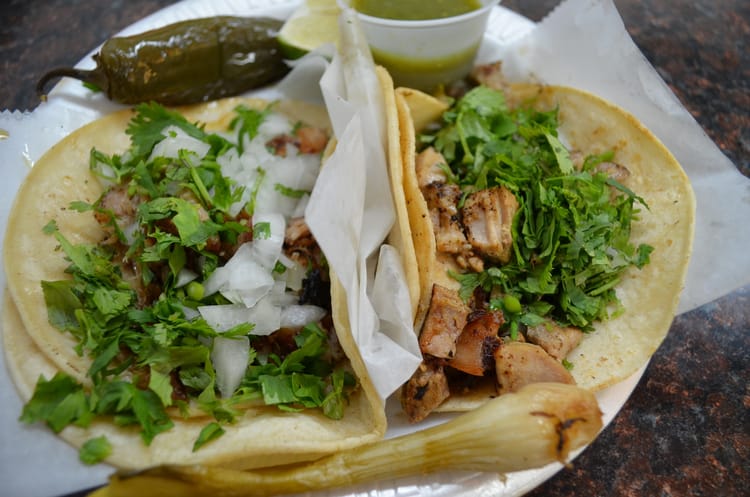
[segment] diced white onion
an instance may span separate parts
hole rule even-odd
[[[274,284],[274,280],[269,269],[258,263],[253,248],[253,242],[249,242],[240,246],[232,258],[223,266],[216,269],[203,283],[204,291],[206,296],[219,292],[232,303],[241,303],[248,307],[252,307],[259,300],[270,291]]]
[[[256,212],[280,212],[289,219],[298,209],[299,199],[284,193],[277,188],[277,184],[293,190],[311,191],[315,183],[320,167],[319,158],[315,155],[301,155],[297,156],[289,156],[285,158],[275,157],[271,163],[266,163],[261,166],[267,172],[257,196]]]
[[[249,339],[245,336],[240,337],[230,338],[218,337],[214,338],[211,354],[211,358],[216,374],[216,383],[222,396],[226,398],[230,397],[237,388],[245,374],[248,362],[249,354]]]
[[[179,288],[186,285],[197,278],[198,274],[191,270],[187,268],[182,268],[178,274],[176,283],[174,287]]]
[[[132,246],[135,240],[135,234],[139,227],[138,223],[135,222],[121,229],[126,239],[128,246]]]
[[[305,193],[299,200],[295,209],[291,216],[292,218],[299,217],[304,217],[306,208],[309,202],[310,198],[309,194]]]
[[[292,305],[283,309],[281,313],[281,328],[300,328],[310,323],[319,321],[325,316],[326,312],[323,308],[312,305]]]
[[[218,332],[224,332],[241,324],[252,323],[256,326],[249,334],[261,336],[269,335],[280,328],[282,310],[280,306],[274,302],[271,297],[262,298],[255,306],[248,308],[241,304],[201,306],[197,309],[209,325]]]
[[[258,129],[258,135],[264,138],[265,142],[271,137],[284,134],[289,134],[292,130],[292,126],[287,117],[280,113],[269,113],[261,124]]]
[[[286,227],[286,223],[284,217],[277,213],[266,213],[253,215],[253,225],[264,223],[270,224],[270,230],[267,238],[257,237],[251,242],[252,246],[252,256],[260,265],[269,271],[273,270],[282,252]]]
[[[200,316],[200,314],[197,310],[190,307],[185,306],[181,306],[186,320],[190,321]]]
[[[281,274],[277,274],[276,279],[278,280],[285,281],[287,289],[294,291],[299,291],[302,287],[303,281],[306,275],[307,269],[288,257],[282,253],[279,260],[285,267],[287,269]]]
[[[159,157],[178,158],[180,150],[184,150],[194,153],[198,159],[202,159],[210,149],[210,145],[200,140],[190,136],[177,126],[167,126],[161,133],[166,137],[154,146],[149,160]]]

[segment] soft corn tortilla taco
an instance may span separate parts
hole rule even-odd
[[[316,278],[330,281],[330,307],[323,318],[316,314],[318,335],[325,345],[320,355],[308,359],[321,367],[323,358],[330,361],[330,371],[320,373],[322,380],[334,382],[332,371],[344,371],[345,386],[321,386],[324,395],[337,387],[340,404],[319,399],[317,407],[309,407],[296,397],[270,406],[258,394],[210,412],[200,409],[195,398],[165,408],[171,428],[160,431],[144,444],[144,429],[136,425],[121,426],[121,420],[110,415],[97,416],[93,421],[78,420],[76,424],[55,426],[61,437],[79,448],[88,441],[104,435],[112,449],[105,461],[122,468],[142,468],[156,465],[198,463],[239,468],[263,467],[309,460],[382,438],[386,424],[383,406],[369,378],[350,332],[344,294],[334,274]],[[61,374],[83,386],[83,392],[90,393],[93,381],[89,374],[94,360],[85,352],[77,353],[80,340],[50,324],[56,319],[48,311],[42,282],[69,281],[70,254],[62,253],[59,232],[70,245],[97,244],[113,232],[105,232],[92,211],[70,208],[74,201],[93,205],[103,196],[104,185],[90,170],[90,152],[94,148],[104,154],[123,154],[131,143],[126,130],[134,114],[130,109],[106,116],[74,132],[51,149],[36,163],[19,191],[9,219],[3,255],[8,286],[3,307],[3,336],[9,369],[23,399],[28,402],[41,375],[47,382]],[[269,107],[266,101],[236,98],[177,109],[189,122],[203,123],[205,132],[225,130],[237,116],[233,111],[237,107],[286,115],[292,124],[301,123],[329,132],[329,125],[324,109],[298,102],[280,101]],[[124,379],[141,377],[138,392],[152,389],[156,366],[130,365]],[[222,384],[216,376],[216,385],[204,386],[201,400],[214,399],[213,406],[220,405]],[[273,238],[271,223],[258,223],[253,226],[253,239]],[[300,322],[285,325],[285,343],[302,335]],[[275,270],[289,274],[294,254],[280,255]],[[269,357],[277,350],[269,330],[262,339]],[[183,380],[176,368],[163,376],[173,385],[167,392],[176,393],[175,378]],[[301,147],[296,141],[283,139],[260,147]],[[219,426],[224,435],[210,438],[205,430],[212,422]],[[309,232],[301,222],[294,226],[306,236],[306,249],[312,251]],[[304,193],[286,185],[283,190],[296,200]],[[210,349],[211,340],[234,340],[217,336],[197,339]],[[217,309],[236,309],[240,304],[216,297],[225,306]],[[121,348],[117,361],[126,363],[131,352]],[[210,295],[191,297],[187,286],[182,298],[203,300]],[[295,291],[311,277],[309,271],[304,279],[298,275]],[[223,326],[237,330],[248,325],[231,322]],[[304,313],[311,305],[295,306],[296,301],[289,306]],[[253,202],[264,195],[260,188],[252,193]],[[324,412],[331,404],[340,408],[340,412]],[[327,300],[317,286],[315,299]],[[129,305],[140,310],[147,306],[132,301]],[[200,438],[205,444],[194,451],[194,445]],[[224,361],[211,354],[212,365]],[[275,219],[268,214],[257,213],[258,218]],[[288,298],[282,284],[279,299]],[[221,325],[223,317],[214,315],[211,322],[217,321]],[[323,152],[316,152],[318,167]],[[286,293],[291,293],[289,276]],[[265,179],[274,173],[263,171]],[[259,318],[255,329],[264,325]],[[180,135],[173,130],[163,134]]]
[[[458,298],[461,277],[515,261],[519,249],[508,242],[506,254],[487,252],[473,243],[480,237],[521,237],[517,202],[505,188],[495,187],[492,198],[474,202],[472,186],[455,189],[457,202],[450,212],[440,201],[446,198],[445,188],[429,191],[430,174],[439,179],[431,187],[446,186],[446,159],[419,155],[425,147],[417,138],[421,132],[437,136],[434,128],[449,107],[446,101],[405,87],[395,90],[402,155],[401,171],[394,172],[404,181],[396,191],[399,222],[410,228],[413,254],[419,264],[419,303],[414,323],[426,361],[402,391],[402,403],[413,422],[424,418],[431,410],[470,410],[490,398],[519,387],[519,380],[528,364],[536,364],[537,352],[553,358],[555,374],[543,373],[541,377],[551,382],[555,376],[591,390],[600,390],[627,378],[645,364],[663,340],[674,317],[687,270],[693,239],[695,203],[689,180],[677,161],[653,134],[627,112],[587,92],[565,87],[530,85],[502,85],[506,104],[511,107],[526,105],[542,111],[558,110],[559,138],[554,144],[567,147],[566,157],[584,157],[613,152],[612,168],[625,169],[623,177],[615,178],[620,192],[628,191],[643,200],[634,202],[638,210],[629,229],[632,247],[651,247],[650,262],[640,267],[627,267],[615,285],[616,301],[607,306],[608,315],[595,320],[560,357],[547,350],[549,343],[530,336],[529,329],[518,316],[529,309],[530,299],[513,292],[508,301],[500,285],[484,287],[484,308],[471,307],[477,293]],[[440,251],[441,224],[457,223],[468,252],[460,265],[455,262],[458,256]],[[465,367],[461,342],[473,333],[480,369],[469,374],[450,366],[460,358]],[[537,332],[564,343],[566,328],[546,320]],[[440,349],[441,338],[453,347],[440,358],[431,357],[426,350]],[[471,218],[477,223],[476,209],[480,207],[482,233],[472,233]],[[488,326],[496,331],[489,342],[480,343]],[[450,306],[461,306],[469,300],[469,306],[460,317]],[[494,225],[482,224],[492,215],[503,221]],[[449,303],[441,311],[430,308],[437,301]],[[446,340],[443,330],[455,328],[457,333]],[[509,332],[508,325],[516,316],[518,328]],[[534,365],[530,367],[530,381],[535,381]],[[425,163],[425,157],[442,165]]]

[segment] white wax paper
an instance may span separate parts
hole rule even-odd
[[[287,94],[298,87],[302,81],[320,81],[320,87],[338,143],[335,151],[325,163],[305,212],[306,221],[337,276],[345,288],[352,332],[371,378],[380,396],[385,399],[409,378],[421,361],[421,355],[411,322],[411,307],[402,264],[394,249],[383,243],[395,220],[395,211],[389,182],[385,148],[386,144],[385,112],[382,93],[373,61],[356,17],[351,9],[344,9],[340,19],[341,47],[329,65],[321,55],[311,54],[300,61],[286,80],[278,88]],[[304,97],[313,101],[316,97],[309,84]]]

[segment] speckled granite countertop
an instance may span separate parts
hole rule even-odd
[[[750,287],[744,287],[722,298],[676,318],[671,329],[624,408],[605,431],[571,466],[529,494],[533,496],[704,496],[717,497],[747,495],[750,480]],[[745,176],[750,175],[750,3],[745,0],[685,0],[661,1],[614,0],[637,45],[709,135]],[[38,103],[33,89],[38,77],[51,67],[74,64],[93,48],[129,24],[169,4],[171,0],[116,0],[105,2],[89,0],[5,0],[0,9],[0,109],[33,109]],[[558,0],[506,0],[502,4],[536,21],[557,4]]]

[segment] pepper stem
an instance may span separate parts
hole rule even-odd
[[[36,92],[39,97],[42,98],[46,97],[45,87],[51,80],[62,77],[71,77],[89,83],[94,83],[97,70],[84,70],[68,67],[62,67],[50,70],[39,79],[36,86]]]

